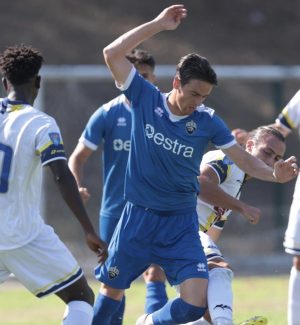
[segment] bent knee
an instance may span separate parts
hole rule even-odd
[[[124,294],[124,290],[122,289],[116,289],[109,286],[103,283],[102,282],[100,289],[100,293],[105,296],[115,300],[122,300]]]
[[[66,303],[68,303],[72,301],[83,301],[93,306],[95,296],[93,291],[89,286],[85,278],[83,277],[77,281],[69,286],[58,292],[55,294],[59,297]]]
[[[212,270],[214,268],[224,268],[231,269],[231,266],[224,260],[220,258],[218,258],[208,261],[208,266],[209,270]]]
[[[165,274],[163,270],[160,266],[156,265],[151,265],[144,273],[143,275],[146,282],[165,282],[166,278]]]

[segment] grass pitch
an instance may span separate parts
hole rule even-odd
[[[278,276],[251,277],[238,277],[233,280],[234,300],[234,319],[237,324],[242,321],[255,315],[262,315],[268,318],[268,325],[281,325],[286,324],[286,314],[287,298],[288,278],[287,274]],[[57,325],[61,323],[62,316],[65,308],[63,303],[55,296],[47,297],[43,299],[38,299],[33,296],[16,281],[10,280],[0,286],[0,325]],[[133,325],[137,317],[143,313],[145,294],[145,287],[143,281],[136,281],[127,292],[127,301],[124,325]],[[97,295],[98,290],[98,283],[93,281],[89,282]],[[175,292],[172,288],[168,287],[169,297],[175,297]]]

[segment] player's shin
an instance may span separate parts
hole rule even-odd
[[[211,319],[213,324],[232,324],[232,314],[233,296],[231,283],[233,277],[233,273],[230,269],[226,268],[214,268],[209,271],[208,296],[208,306],[210,314]]]

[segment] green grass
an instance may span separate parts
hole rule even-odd
[[[286,312],[287,298],[288,276],[276,276],[272,277],[238,277],[233,280],[234,298],[234,318],[237,323],[254,315],[263,315],[269,318],[268,325],[281,325],[286,324]],[[0,325],[57,325],[61,323],[62,316],[64,312],[64,305],[56,296],[52,296],[42,299],[38,299],[33,296],[25,289],[17,283],[10,281],[0,286]],[[145,287],[142,281],[136,281],[127,292],[127,301],[124,325],[133,325],[137,317],[143,312],[145,293]],[[96,294],[98,290],[98,283],[92,281],[91,284]],[[173,289],[168,287],[169,297],[174,297],[175,293]]]

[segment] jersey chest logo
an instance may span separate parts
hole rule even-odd
[[[186,130],[188,133],[189,134],[193,134],[194,132],[197,128],[197,127],[196,123],[192,120],[190,122],[189,120],[186,124]]]

